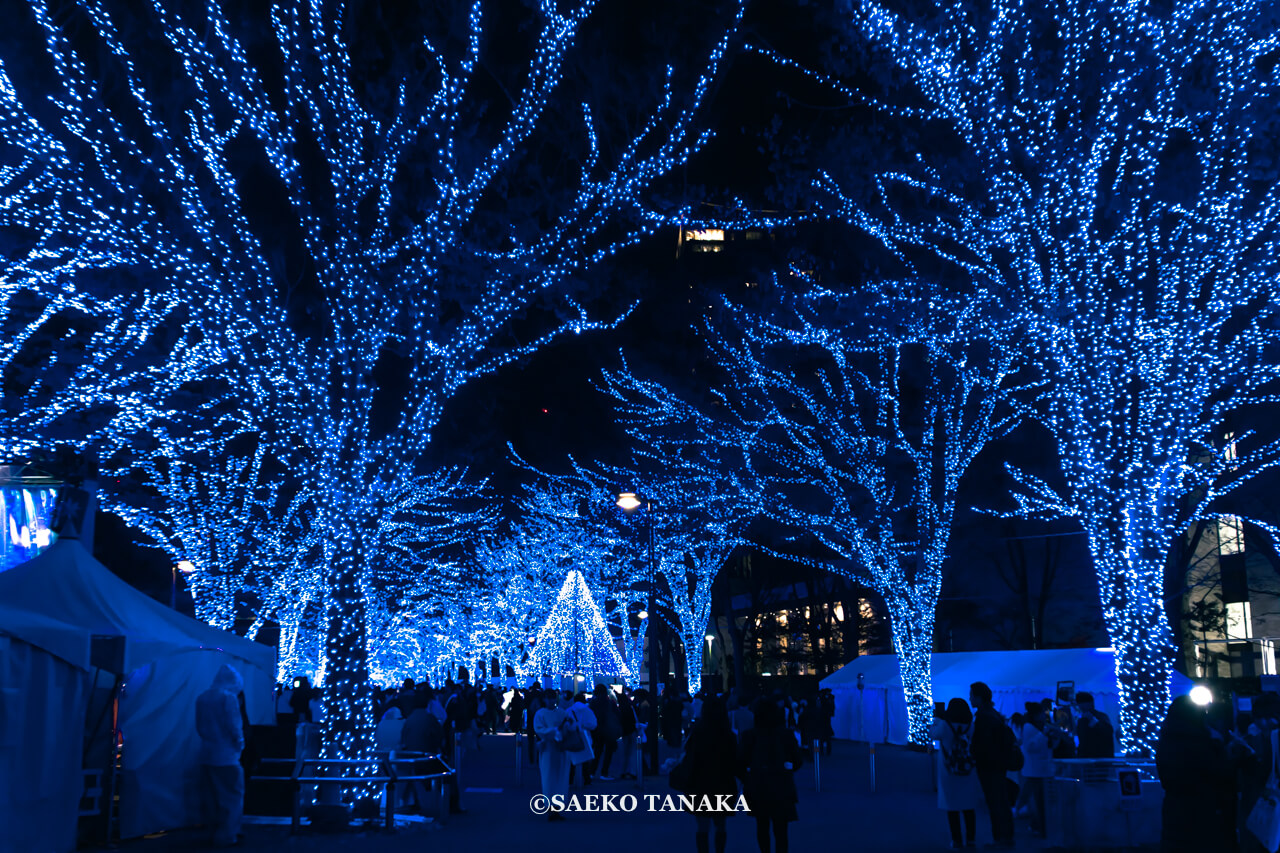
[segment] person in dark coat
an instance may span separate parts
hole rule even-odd
[[[400,748],[406,751],[433,754],[444,753],[445,743],[445,731],[439,720],[428,711],[430,695],[424,692],[414,694],[414,705],[401,730]]]
[[[636,780],[639,766],[638,759],[637,715],[633,706],[630,691],[624,688],[618,699],[618,712],[621,730],[622,758],[622,770],[618,778],[625,780]]]
[[[788,853],[787,823],[798,819],[797,807],[798,797],[793,773],[801,764],[801,752],[795,737],[785,726],[783,712],[779,705],[769,699],[762,699],[756,707],[753,728],[743,734],[740,749],[741,765],[744,770],[744,792],[749,807],[757,822],[757,841],[761,853],[769,853],[771,826],[776,853]]]
[[[661,711],[661,723],[663,739],[673,748],[678,748],[682,741],[682,722],[683,706],[677,691],[670,691],[662,698]]]
[[[971,683],[970,703],[975,710],[971,747],[979,782],[988,808],[995,847],[1014,847],[1014,827],[1009,787],[1007,783],[1012,739],[1007,723],[995,708],[990,687],[982,682]]]
[[[608,775],[622,730],[620,715],[611,690],[607,685],[597,685],[588,704],[597,719],[597,726],[591,733],[592,743],[595,757],[590,763],[590,775],[603,781],[612,781],[613,777]]]
[[[836,710],[834,694],[830,688],[824,688],[819,694],[818,702],[820,709],[820,743],[826,755],[832,755],[834,732],[832,723]]]
[[[1248,750],[1241,760],[1239,789],[1241,794],[1239,814],[1246,820],[1270,778],[1274,761],[1272,735],[1280,726],[1280,695],[1268,691],[1254,698],[1252,704],[1252,721],[1244,735]],[[1240,849],[1246,853],[1269,853],[1251,832],[1245,831],[1240,833]]]
[[[1208,725],[1204,710],[1193,703],[1189,696],[1180,696],[1174,700],[1161,727],[1156,752],[1157,772],[1163,789],[1161,853],[1196,853],[1222,849],[1224,818],[1219,792],[1229,786],[1231,771],[1223,741]]]
[[[710,797],[713,803],[718,796],[736,797],[738,793],[738,779],[742,774],[737,742],[732,732],[724,702],[720,697],[712,697],[703,702],[701,715],[695,722],[685,745],[685,761],[689,763],[689,787],[684,793],[700,797]],[[724,853],[727,842],[726,819],[732,812],[699,812],[695,814],[696,820],[695,842],[697,853],[709,853],[709,839],[711,824],[715,826],[715,853]]]
[[[307,678],[302,677],[297,680],[297,686],[293,689],[289,702],[290,707],[296,716],[298,722],[314,722],[309,703],[315,695]]]
[[[806,749],[812,748],[814,744],[821,736],[820,711],[816,702],[801,702],[798,720],[798,730],[801,736],[801,745]]]
[[[1079,720],[1076,726],[1076,732],[1079,742],[1077,756],[1081,758],[1112,758],[1115,754],[1113,725],[1107,715],[1096,710],[1094,697],[1090,693],[1082,692],[1076,695],[1076,703],[1079,714]]]

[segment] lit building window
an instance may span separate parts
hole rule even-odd
[[[725,233],[723,229],[702,229],[698,230],[685,230],[685,240],[689,242],[724,242],[725,238]]]
[[[1224,555],[1244,553],[1244,541],[1242,524],[1240,518],[1233,516],[1222,516],[1217,521],[1219,553]]]
[[[1252,635],[1250,602],[1229,602],[1226,606],[1226,632],[1227,638],[1232,640],[1249,639]]]

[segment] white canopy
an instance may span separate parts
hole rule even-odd
[[[77,540],[62,539],[33,560],[0,574],[0,598],[10,610],[20,611],[29,625],[15,628],[23,638],[36,637],[39,617],[64,623],[93,636],[124,637],[123,659],[112,664],[96,663],[124,677],[120,702],[120,728],[123,739],[124,769],[120,781],[120,827],[123,838],[199,823],[197,751],[200,743],[192,722],[196,697],[210,686],[219,666],[228,662],[244,677],[246,708],[251,724],[274,724],[275,649],[215,628],[178,613],[123,582],[93,558]],[[76,657],[79,641],[63,636],[52,653]],[[80,729],[65,735],[80,744]],[[65,701],[51,695],[40,701]]]
[[[87,696],[89,692],[89,632],[38,614],[24,612],[0,603],[0,828],[0,853],[24,853],[35,850],[69,851],[75,848],[78,806],[82,790],[81,755]]]
[[[1115,678],[1115,656],[1111,650],[1085,649],[1036,650],[941,653],[931,655],[933,700],[945,702],[956,696],[968,700],[970,684],[980,681],[991,687],[997,709],[1006,716],[1023,711],[1026,702],[1054,697],[1058,682],[1072,681],[1076,692],[1089,692],[1095,697],[1096,707],[1118,722],[1118,691]],[[906,703],[897,655],[860,656],[821,682],[821,687],[831,688],[836,700],[836,715],[832,723],[837,737],[895,743],[907,743]],[[1192,685],[1186,677],[1176,672],[1171,687],[1174,695],[1186,693]],[[864,691],[857,691],[857,674],[864,675]]]

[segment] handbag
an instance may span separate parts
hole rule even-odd
[[[1270,738],[1272,758],[1272,764],[1267,783],[1247,818],[1246,827],[1261,843],[1266,850],[1275,850],[1280,847],[1280,791],[1277,778],[1277,753],[1280,749],[1280,731],[1273,730]]]
[[[571,729],[562,729],[562,738],[560,742],[561,748],[568,752],[580,752],[586,748],[586,740],[580,727],[575,727]]]

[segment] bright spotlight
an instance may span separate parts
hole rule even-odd
[[[622,492],[619,496],[615,504],[625,511],[631,511],[641,506],[642,503],[634,492]]]
[[[1203,685],[1196,685],[1190,692],[1190,697],[1193,703],[1199,706],[1203,707],[1212,703],[1213,699],[1212,691],[1207,687]]]

